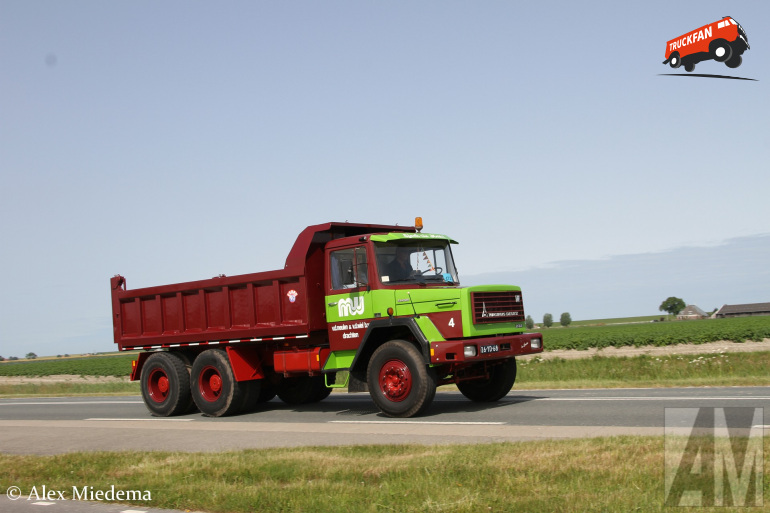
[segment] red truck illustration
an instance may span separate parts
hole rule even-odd
[[[692,72],[698,62],[712,59],[718,62],[724,62],[728,68],[736,68],[742,64],[742,54],[750,48],[745,31],[741,25],[730,16],[726,16],[719,20],[701,27],[667,42],[664,64],[676,69],[683,65],[687,72]]]

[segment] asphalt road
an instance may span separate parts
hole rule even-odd
[[[324,445],[412,443],[426,444],[471,443],[602,436],[625,434],[662,435],[665,408],[720,407],[742,407],[764,408],[765,425],[770,424],[770,387],[731,387],[723,388],[635,389],[514,391],[497,404],[474,404],[456,392],[439,392],[430,410],[422,417],[410,419],[392,419],[380,415],[367,394],[335,393],[321,403],[291,407],[275,399],[254,413],[224,418],[209,418],[197,413],[168,419],[151,417],[139,397],[0,399],[0,452],[16,454],[55,454],[75,451],[120,450],[218,451],[254,448]]]

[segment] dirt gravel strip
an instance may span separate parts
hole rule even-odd
[[[770,339],[765,339],[761,342],[751,341],[739,343],[728,341],[719,341],[701,344],[682,344],[667,346],[647,346],[633,347],[629,346],[619,347],[593,348],[585,350],[547,350],[547,337],[544,337],[546,342],[546,351],[539,354],[516,357],[522,359],[540,358],[545,360],[554,358],[571,359],[591,358],[595,356],[614,357],[631,357],[644,355],[655,356],[687,355],[698,354],[710,354],[770,351]]]

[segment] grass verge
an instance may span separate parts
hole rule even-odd
[[[447,446],[371,446],[252,450],[223,453],[78,453],[55,456],[0,456],[6,483],[19,486],[24,495],[34,486],[63,491],[71,499],[73,487],[82,488],[150,491],[151,500],[124,501],[137,506],[229,513],[303,511],[397,512],[582,511],[662,511],[664,498],[664,445],[662,437],[626,437],[595,439]],[[770,464],[765,450],[765,469]],[[762,488],[767,496],[768,479]],[[712,511],[735,511],[731,507]]]
[[[33,383],[11,384],[0,384],[0,397],[47,396],[51,397],[64,396],[95,396],[118,395],[136,395],[141,394],[139,382],[90,383],[57,382],[59,383]]]
[[[557,358],[545,360],[538,358],[519,362],[516,389],[650,387],[695,386],[770,386],[770,375],[766,372],[770,365],[770,352],[752,352],[748,353],[729,353],[689,355],[616,357],[595,356],[585,359],[563,359]]]

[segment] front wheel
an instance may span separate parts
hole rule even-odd
[[[726,66],[733,69],[739,67],[742,63],[742,55],[738,55],[733,57],[725,62]]]
[[[367,373],[367,381],[372,399],[383,413],[392,417],[412,417],[425,411],[430,405],[435,395],[437,378],[434,370],[427,365],[417,348],[409,342],[395,339],[384,344],[375,350],[369,362]]]
[[[515,358],[505,360],[498,365],[491,367],[487,378],[482,380],[466,381],[457,384],[459,390],[465,397],[475,402],[495,402],[506,396],[512,388],[516,378],[517,370]]]

